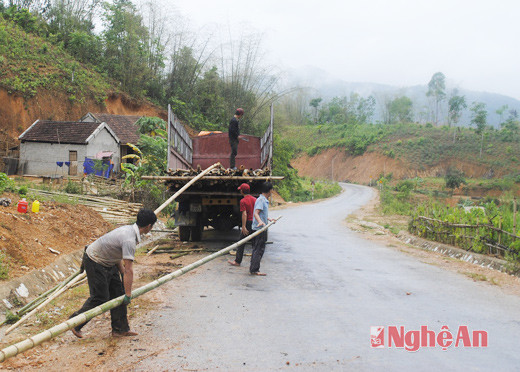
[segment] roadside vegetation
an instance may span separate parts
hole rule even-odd
[[[488,254],[510,261],[509,271],[514,272],[520,271],[520,236],[517,235],[520,221],[516,197],[520,192],[520,179],[513,178],[497,179],[465,179],[461,173],[447,173],[444,178],[417,178],[405,180],[392,180],[391,175],[379,179],[376,184],[380,191],[382,220],[392,221],[397,216],[406,217],[398,224],[387,223],[385,227],[396,233],[400,230],[407,230],[413,234],[429,239],[456,246],[475,253]],[[468,196],[471,194],[480,196]]]

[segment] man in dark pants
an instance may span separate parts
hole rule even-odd
[[[268,222],[273,220],[268,217],[268,213],[269,199],[272,193],[273,185],[269,182],[262,183],[261,194],[257,199],[255,203],[253,217],[253,222],[252,226],[253,232],[260,229],[269,223]],[[250,267],[250,274],[252,275],[265,276],[266,274],[260,272],[260,262],[263,256],[267,239],[267,229],[252,239],[253,250]]]
[[[237,187],[243,197],[240,201],[240,205],[241,219],[242,222],[239,240],[241,240],[251,233],[252,229],[253,215],[254,206],[257,199],[250,194],[250,187],[248,184],[244,183]],[[228,261],[228,263],[234,266],[240,266],[243,258],[244,249],[245,245],[242,245],[237,248],[236,257],[234,261]]]
[[[230,147],[231,147],[230,162],[230,168],[236,168],[235,163],[235,158],[236,158],[239,141],[240,130],[239,125],[239,120],[244,116],[244,111],[242,108],[238,108],[235,113],[234,117],[230,120],[228,132]]]
[[[72,314],[71,318],[96,307],[114,298],[124,295],[123,304],[111,310],[111,316],[112,336],[117,337],[138,335],[130,330],[127,317],[127,306],[130,302],[133,279],[133,262],[137,243],[140,243],[140,236],[149,232],[158,219],[152,210],[142,209],[138,212],[136,224],[120,227],[102,236],[87,247],[83,259],[83,265],[86,272],[90,292],[90,296],[84,304],[81,309]],[[70,330],[79,338],[83,337],[81,330],[85,323]],[[120,274],[124,277],[122,282]]]

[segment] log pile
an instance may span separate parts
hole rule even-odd
[[[254,169],[246,168],[243,166],[237,169],[226,168],[221,165],[213,169],[209,172],[207,176],[222,176],[245,177],[258,177],[262,176],[267,177],[271,176],[271,172],[269,168],[252,170]],[[200,166],[195,169],[192,168],[188,169],[179,169],[175,170],[171,169],[168,169],[168,176],[173,177],[190,177],[195,176],[202,172]]]
[[[199,189],[202,184],[211,186],[216,185],[226,185],[231,187],[230,190],[235,190],[240,183],[247,182],[259,182],[280,180],[284,177],[272,176],[270,169],[252,169],[241,167],[237,169],[224,168],[221,164],[204,175],[198,183]],[[166,176],[144,176],[141,178],[162,181],[168,185],[172,190],[180,189],[181,185],[191,180],[195,177],[201,174],[201,170],[199,166],[197,169],[177,169],[175,170],[169,169]]]
[[[116,224],[126,224],[132,222],[135,218],[138,212],[142,208],[142,204],[138,203],[132,203],[121,200],[105,197],[91,196],[76,194],[72,194],[34,189],[29,190],[33,192],[51,198],[56,196],[68,198],[71,201],[77,201],[77,203],[87,206],[100,213],[106,221]]]

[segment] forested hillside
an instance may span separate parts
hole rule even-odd
[[[257,123],[276,97],[275,88],[277,77],[270,73],[272,67],[261,65],[261,38],[254,34],[246,35],[240,40],[219,40],[183,29],[181,16],[171,18],[162,13],[158,3],[150,2],[140,6],[126,0],[107,2],[89,0],[78,2],[50,1],[35,1],[13,1],[11,6],[0,5],[4,35],[1,50],[9,50],[9,55],[4,55],[2,83],[10,92],[29,97],[35,96],[40,89],[54,89],[66,91],[70,102],[80,102],[86,94],[91,94],[101,103],[110,91],[120,91],[135,99],[146,99],[162,107],[171,104],[177,115],[196,129],[219,129],[225,127],[235,107],[243,107],[247,113],[243,122],[244,130],[257,135],[263,130]],[[13,38],[22,39],[25,33],[30,34],[27,41],[7,41]],[[26,66],[25,60],[32,62]]]

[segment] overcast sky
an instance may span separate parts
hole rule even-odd
[[[324,0],[318,1],[298,0],[173,0],[177,10],[188,19],[195,28],[213,24],[237,33],[254,31],[264,33],[264,47],[270,59],[283,69],[313,66],[320,68],[344,80],[354,82],[372,82],[403,86],[426,84],[437,70],[443,72],[451,84],[467,89],[505,94],[520,99],[520,1],[504,0],[487,1],[471,0]]]

